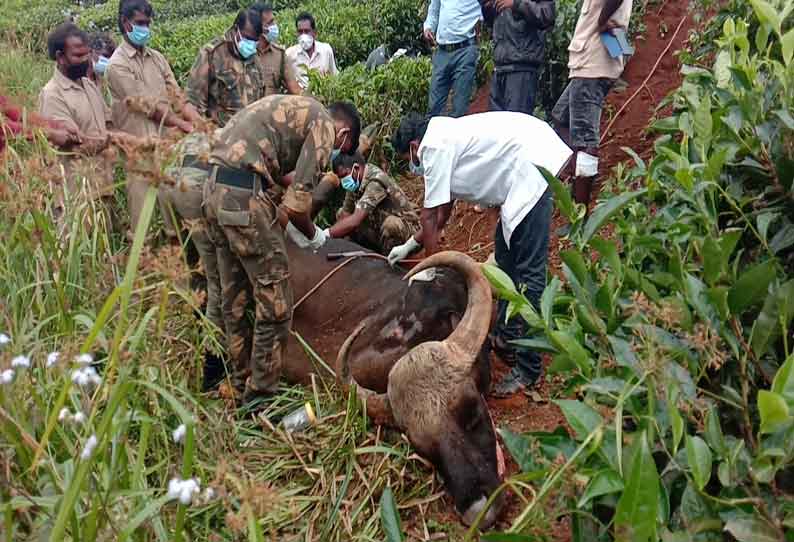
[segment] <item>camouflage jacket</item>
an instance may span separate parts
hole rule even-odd
[[[311,205],[311,193],[318,183],[320,174],[328,168],[332,149],[335,139],[335,124],[330,114],[316,99],[300,96],[275,95],[266,97],[248,106],[230,120],[228,124],[214,134],[209,163],[255,172],[262,177],[265,185],[279,184],[283,176],[294,171],[295,177],[284,198],[284,205],[297,212],[307,212]]]
[[[419,220],[417,209],[394,179],[373,164],[367,164],[363,181],[356,192],[347,192],[343,205],[343,211],[350,214],[359,209],[366,211],[368,215],[366,220],[376,231],[380,230],[383,223],[389,216],[395,216],[403,219],[411,225],[418,224]]]
[[[224,36],[215,39],[201,49],[190,72],[187,84],[187,99],[204,116],[210,119],[218,125],[223,126],[235,113],[265,96],[266,90],[266,74],[258,54],[247,60],[243,60],[239,54],[232,30],[228,30]]]
[[[172,238],[181,227],[178,222],[184,219],[189,220],[203,220],[202,202],[204,185],[209,175],[207,170],[199,167],[191,167],[192,164],[202,164],[206,166],[209,155],[209,136],[201,132],[195,132],[184,137],[176,147],[174,164],[165,170],[166,174],[175,184],[161,183],[158,190],[158,198],[164,209],[168,209],[163,218],[165,231]]]

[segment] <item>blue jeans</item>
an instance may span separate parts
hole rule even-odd
[[[530,115],[534,115],[535,100],[538,83],[538,70],[534,68],[525,68],[517,71],[496,71],[492,77],[489,105],[489,111],[507,111],[524,113]]]
[[[429,96],[429,117],[440,116],[445,110],[450,90],[454,92],[451,117],[462,117],[468,110],[475,83],[476,71],[479,55],[479,50],[476,43],[451,52],[437,49],[432,58],[432,75]]]
[[[524,294],[538,311],[541,297],[546,285],[546,272],[549,235],[553,206],[549,188],[541,198],[513,232],[509,249],[506,245],[500,223],[496,227],[495,258],[498,265],[513,281],[519,291],[524,290]],[[505,319],[508,303],[500,299],[498,307],[497,326],[494,334],[506,343],[515,353],[517,367],[523,378],[533,382],[539,377],[542,370],[541,359],[538,353],[509,344],[509,341],[526,338],[528,333],[528,326],[522,317],[518,315],[505,324]]]

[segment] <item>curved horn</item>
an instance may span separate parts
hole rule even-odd
[[[445,251],[433,255],[423,260],[417,265],[412,268],[405,278],[409,278],[417,273],[432,267],[449,266],[461,272],[465,276],[468,292],[468,300],[465,312],[459,324],[445,341],[449,344],[454,344],[471,355],[470,359],[475,360],[488,334],[491,322],[492,306],[491,288],[481,271],[481,266],[470,257],[459,252],[451,251]]]
[[[337,381],[344,392],[348,393],[351,384],[355,384],[358,398],[366,404],[367,414],[377,425],[396,425],[387,394],[379,394],[374,391],[359,385],[354,379],[350,366],[350,352],[355,341],[366,326],[366,322],[361,322],[344,342],[338,354],[335,368]]]

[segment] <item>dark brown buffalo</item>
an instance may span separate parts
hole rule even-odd
[[[473,260],[457,253],[442,253],[416,267],[439,266],[439,272],[433,282],[407,282],[400,271],[391,269],[384,260],[362,257],[343,267],[295,310],[293,327],[323,360],[333,360],[343,343],[347,373],[368,396],[368,412],[377,422],[394,425],[405,431],[416,450],[432,462],[440,473],[465,523],[472,523],[500,482],[497,466],[496,439],[487,406],[482,395],[489,385],[488,357],[481,351],[491,320],[491,295],[489,287]],[[343,240],[332,240],[317,254],[288,245],[292,281],[297,301],[342,262],[326,260],[326,253],[362,250],[360,246]],[[322,374],[328,372],[312,363],[298,342],[291,340],[284,372],[287,380],[306,382],[310,373]],[[486,514],[482,525],[493,523],[498,511],[498,505]],[[393,407],[407,402],[416,406],[410,414],[404,407],[393,412]]]

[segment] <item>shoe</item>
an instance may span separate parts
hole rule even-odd
[[[495,385],[491,391],[490,396],[497,398],[505,398],[520,392],[525,392],[532,388],[538,379],[530,379],[524,376],[515,368],[514,368]]]
[[[226,374],[225,366],[222,359],[213,353],[209,352],[205,352],[205,357],[203,369],[202,391],[207,392],[216,388],[221,381],[225,378]]]
[[[511,367],[514,367],[516,363],[516,354],[515,350],[507,345],[506,341],[497,335],[489,335],[491,348],[494,353],[506,364]]]

